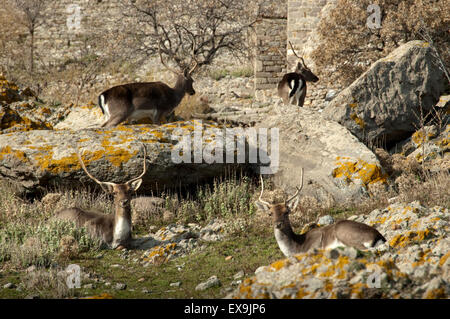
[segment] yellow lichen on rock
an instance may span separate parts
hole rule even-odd
[[[424,229],[426,230],[414,231],[410,231],[404,234],[400,234],[391,239],[389,243],[391,247],[397,248],[400,247],[405,247],[411,243],[414,242],[421,241],[429,237],[431,233],[428,229]]]
[[[26,156],[25,152],[17,150],[13,150],[10,146],[5,146],[0,149],[0,160],[2,160],[6,155],[10,155],[14,156],[19,159],[19,160],[24,161],[26,160]]]
[[[336,166],[331,173],[334,178],[345,178],[348,183],[358,180],[362,182],[366,186],[373,183],[386,183],[387,179],[387,175],[383,173],[381,167],[375,164],[371,164],[361,159],[354,159],[347,157],[336,157]]]
[[[356,113],[352,113],[350,116],[351,119],[355,121],[356,124],[358,124],[361,130],[365,130],[364,129],[366,125],[366,124],[363,119],[359,118],[361,117],[358,117]]]

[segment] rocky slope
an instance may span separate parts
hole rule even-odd
[[[227,298],[450,298],[450,214],[448,208],[438,207],[424,207],[418,202],[412,202],[408,204],[394,203],[382,210],[374,210],[369,215],[353,216],[351,219],[375,226],[385,237],[388,243],[363,252],[353,248],[335,249],[326,251],[318,250],[274,262],[269,265],[258,268],[253,277],[246,278],[238,288],[227,296]]]

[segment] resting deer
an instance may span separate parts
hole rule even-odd
[[[262,206],[265,210],[269,210],[273,218],[275,238],[283,254],[288,257],[296,254],[303,253],[315,248],[322,249],[332,249],[338,247],[353,247],[359,249],[365,249],[376,246],[380,243],[387,241],[376,229],[365,224],[348,220],[339,221],[334,224],[322,227],[312,229],[303,234],[295,234],[292,229],[289,218],[289,213],[296,208],[289,205],[298,195],[303,186],[303,169],[301,170],[301,185],[293,196],[282,203],[270,204],[262,199],[264,188],[263,180],[261,175],[261,181],[262,189],[258,200],[256,203],[258,207]]]
[[[103,114],[108,118],[100,127],[113,127],[128,119],[131,120],[138,120],[149,116],[154,124],[160,124],[162,118],[170,115],[175,108],[179,105],[185,94],[193,95],[196,93],[193,87],[193,80],[191,76],[197,67],[199,62],[195,62],[191,69],[187,68],[181,72],[176,71],[165,64],[161,54],[161,47],[159,47],[159,54],[161,62],[166,69],[176,74],[177,78],[175,85],[173,88],[161,82],[131,83],[113,87],[103,92],[99,95],[98,102]]]
[[[55,218],[60,219],[74,221],[78,227],[84,226],[92,236],[100,238],[105,243],[109,245],[114,249],[129,246],[132,238],[131,235],[132,226],[131,219],[131,207],[130,203],[132,192],[136,191],[140,186],[142,182],[142,178],[146,172],[146,149],[144,145],[143,172],[138,176],[122,184],[118,184],[110,182],[101,182],[89,173],[77,149],[77,155],[82,168],[89,177],[101,186],[104,191],[113,195],[114,199],[115,213],[109,215],[86,211],[75,207],[62,210],[55,215]]]
[[[289,42],[295,56],[300,60],[297,64],[295,71],[290,73],[285,74],[281,80],[278,85],[278,96],[282,99],[284,104],[286,105],[290,104],[297,105],[301,107],[303,106],[305,100],[307,89],[306,81],[310,81],[313,82],[317,82],[319,79],[306,65],[303,58],[298,56],[295,51],[291,42]]]

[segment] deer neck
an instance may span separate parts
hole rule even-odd
[[[298,253],[303,252],[302,246],[305,239],[305,235],[295,234],[291,226],[289,219],[285,217],[285,220],[281,223],[281,227],[274,226],[274,232],[277,243],[280,249],[284,255],[288,257]]]
[[[178,105],[181,101],[186,93],[186,83],[183,75],[178,75],[177,78],[177,80],[174,87],[173,88],[175,94],[176,105]]]
[[[113,246],[123,245],[127,243],[127,242],[131,237],[131,208],[129,203],[123,207],[119,202],[116,202],[115,205],[114,228],[113,233]]]

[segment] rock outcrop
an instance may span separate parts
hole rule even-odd
[[[331,203],[360,197],[365,194],[371,184],[387,182],[387,177],[375,155],[344,127],[335,122],[323,118],[321,114],[304,108],[283,105],[278,107],[281,114],[268,115],[255,127],[266,128],[279,128],[279,168],[275,175],[275,184],[281,187],[285,186],[292,187],[299,186],[300,167],[304,167],[304,188],[303,193],[312,196],[319,201],[331,201]]]
[[[141,188],[143,192],[158,189],[170,188],[195,184],[222,175],[225,171],[246,169],[246,164],[221,162],[209,163],[218,148],[224,150],[231,149],[231,144],[226,142],[221,146],[217,146],[213,135],[219,127],[213,122],[198,122],[190,121],[167,124],[161,126],[147,125],[119,126],[113,129],[87,129],[75,131],[63,130],[36,130],[4,134],[0,135],[0,176],[18,185],[23,191],[35,192],[45,188],[56,186],[77,187],[82,183],[95,185],[82,170],[76,155],[76,149],[78,148],[86,165],[91,173],[101,181],[124,182],[142,172],[142,158],[141,143],[147,146],[147,161],[148,169]],[[200,146],[192,146],[196,129],[203,133]],[[179,145],[189,145],[185,150]],[[197,154],[200,160],[196,162]]]
[[[325,108],[324,113],[327,118],[338,122],[346,127],[363,142],[369,143],[384,142],[388,147],[408,137],[420,127],[420,114],[428,114],[437,103],[446,86],[446,80],[444,80],[444,73],[438,66],[434,55],[429,43],[417,40],[406,43],[375,63],[353,83],[345,89]]]
[[[447,208],[440,207],[426,208],[416,201],[408,204],[393,204],[382,210],[374,210],[369,215],[354,216],[350,218],[374,226],[386,237],[388,243],[363,253],[353,248],[338,248],[326,251],[318,250],[273,262],[269,265],[258,268],[253,277],[245,279],[239,287],[226,298],[431,298],[450,298],[450,214]]]

